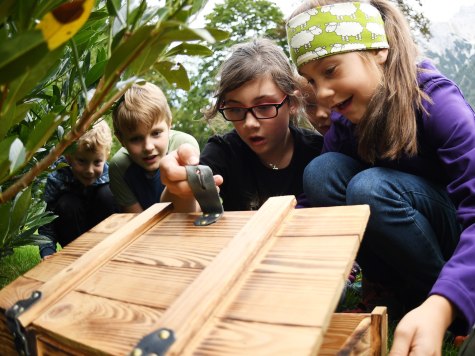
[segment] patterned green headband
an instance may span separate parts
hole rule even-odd
[[[384,24],[380,12],[370,4],[355,2],[339,3],[314,8],[300,14],[288,21],[286,28],[291,57],[294,63],[299,67],[310,61],[335,54],[360,50],[389,48],[384,28]]]

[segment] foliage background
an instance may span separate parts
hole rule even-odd
[[[219,66],[234,44],[261,36],[273,39],[288,53],[285,34],[284,15],[274,2],[265,0],[226,0],[216,6],[205,18],[205,29],[195,29],[189,26],[207,1],[203,0],[97,0],[48,0],[28,1],[0,0],[0,258],[12,253],[15,246],[41,243],[41,238],[34,234],[37,227],[54,218],[45,212],[41,197],[45,177],[51,164],[93,123],[102,118],[110,121],[109,111],[112,104],[133,83],[144,79],[154,82],[164,89],[171,105],[174,117],[174,128],[191,133],[203,145],[212,133],[227,130],[228,126],[211,126],[202,120],[201,110],[213,99],[214,85]],[[401,0],[393,0],[407,15],[415,29],[427,34],[427,21],[417,8]],[[53,28],[50,39],[37,28]],[[94,4],[92,11],[85,9],[89,4]],[[120,147],[116,140],[113,151]]]

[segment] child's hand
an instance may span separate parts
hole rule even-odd
[[[420,306],[407,314],[400,322],[397,327],[395,332],[393,345],[390,352],[390,356],[403,356],[410,355],[412,356],[441,355],[442,344],[445,331],[453,320],[454,308],[450,302],[444,297],[436,295],[432,295]]]
[[[187,174],[185,168],[186,165],[195,165],[199,164],[199,153],[196,148],[189,144],[185,143],[180,146],[177,150],[171,152],[164,157],[162,159],[160,163],[160,173],[162,182],[167,188],[168,192],[180,197],[192,197],[193,194],[187,180]],[[217,186],[221,185],[223,181],[221,176],[217,175],[214,179]]]
[[[41,260],[44,261],[53,257],[53,255],[47,255],[43,257],[42,256]]]

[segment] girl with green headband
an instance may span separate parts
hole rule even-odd
[[[455,332],[465,334],[475,322],[475,116],[456,84],[445,77],[426,59],[418,63],[418,49],[412,39],[408,24],[400,11],[387,0],[348,2],[333,0],[314,0],[305,2],[290,18],[286,26],[291,56],[299,71],[313,87],[318,104],[329,108],[337,115],[325,137],[323,154],[314,159],[307,167],[304,174],[304,191],[313,206],[328,206],[350,204],[370,204],[371,215],[358,256],[365,279],[394,292],[400,303],[408,312],[396,329],[391,355],[439,355],[445,330],[451,325]]]

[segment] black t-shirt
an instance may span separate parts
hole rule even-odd
[[[220,195],[223,201],[224,211],[236,211],[257,210],[270,196],[293,195],[297,197],[303,193],[303,172],[308,163],[314,158],[320,154],[323,144],[323,137],[310,130],[290,126],[290,130],[293,137],[294,151],[290,164],[284,169],[275,170],[262,164],[256,154],[244,143],[235,130],[223,135],[216,135],[210,138],[200,156],[200,164],[207,165],[212,169],[213,173],[223,176],[224,181],[220,188]]]

